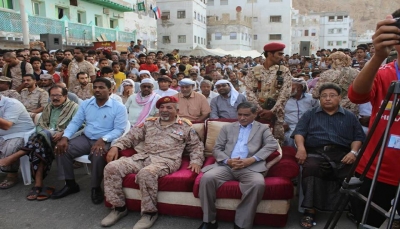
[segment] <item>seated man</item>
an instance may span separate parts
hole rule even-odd
[[[216,82],[215,86],[218,90],[219,96],[215,97],[211,102],[211,111],[210,118],[215,119],[221,118],[236,119],[237,117],[237,106],[241,103],[247,101],[244,95],[239,93],[228,80],[220,80]]]
[[[179,110],[178,115],[191,121],[203,121],[207,119],[211,111],[210,106],[208,103],[206,97],[201,94],[194,91],[195,82],[187,78],[180,80],[179,85],[181,88],[181,92],[173,96],[178,99],[178,104]]]
[[[53,76],[49,74],[45,73],[40,75],[40,82],[39,84],[41,89],[45,90],[47,93],[48,91],[54,84]]]
[[[243,102],[237,106],[237,116],[238,122],[233,123],[223,126],[214,147],[213,154],[216,160],[215,164],[204,167],[202,170],[204,174],[200,182],[199,194],[201,205],[203,212],[203,223],[198,229],[215,229],[219,227],[216,221],[216,208],[215,204],[216,198],[216,190],[225,182],[231,180],[238,180],[240,183],[240,189],[243,195],[241,203],[237,207],[235,218],[234,228],[252,228],[252,226],[257,207],[263,196],[265,188],[265,182],[264,177],[267,171],[265,159],[280,147],[267,126],[258,122],[254,121],[257,116],[257,107],[253,103]]]
[[[320,106],[308,110],[300,119],[292,135],[297,146],[297,152],[296,157],[303,166],[301,184],[303,189],[304,197],[301,207],[306,209],[300,223],[301,227],[306,228],[310,228],[313,226],[316,210],[329,211],[333,210],[340,196],[340,191],[341,183],[348,173],[365,138],[363,130],[356,116],[350,111],[345,109],[339,105],[341,101],[341,89],[338,84],[330,83],[323,83],[319,89],[320,101]],[[336,165],[336,169],[332,167],[332,164]]]
[[[292,87],[291,96],[287,102],[285,106],[285,122],[284,126],[285,130],[285,136],[284,145],[287,146],[295,147],[294,140],[290,137],[296,126],[299,120],[306,111],[314,107],[319,106],[319,101],[313,98],[311,94],[307,93],[307,85],[305,80],[297,78],[292,78]]]
[[[16,99],[20,101],[21,99],[21,97],[19,93],[15,90],[13,90],[11,89],[12,79],[8,77],[4,76],[0,76],[0,94],[6,97],[12,98]]]
[[[83,72],[79,72],[76,76],[79,84],[79,86],[76,86],[73,90],[73,91],[79,98],[83,100],[90,99],[93,95],[93,84],[91,83],[89,83],[89,79],[87,74]]]
[[[168,96],[172,96],[178,93],[179,92],[170,88],[172,81],[173,80],[169,77],[165,75],[162,76],[160,76],[157,81],[158,81],[159,89],[155,90],[155,93],[161,96],[161,97]]]
[[[21,92],[21,101],[32,118],[38,113],[41,113],[48,103],[49,95],[48,97],[48,92],[36,86],[36,80],[34,75],[32,74],[26,74],[22,79],[24,88]]]
[[[181,167],[182,154],[184,149],[190,153],[190,165],[188,168],[194,172],[199,173],[204,160],[203,150],[204,148],[190,122],[186,119],[178,117],[177,98],[167,96],[158,100],[156,106],[160,111],[160,117],[156,118],[150,118],[144,123],[137,127],[132,128],[129,133],[113,144],[107,155],[107,161],[110,162],[105,168],[104,173],[104,187],[106,200],[113,205],[113,209],[109,215],[102,220],[101,226],[110,226],[114,224],[121,218],[128,214],[125,204],[125,197],[122,188],[122,182],[124,177],[131,173],[137,173],[136,177],[136,181],[139,185],[142,198],[141,203],[142,218],[135,224],[134,229],[150,228],[154,223],[157,218],[157,198],[158,178],[177,171]],[[144,151],[129,157],[122,157],[117,160],[118,156],[118,151],[134,147],[144,141]]]
[[[100,185],[103,178],[103,170],[106,164],[103,154],[107,152],[111,142],[121,136],[126,128],[127,118],[126,108],[122,104],[115,100],[108,97],[111,92],[111,82],[104,78],[97,78],[93,83],[94,97],[82,102],[76,114],[66,129],[61,139],[55,147],[55,152],[58,165],[58,177],[65,180],[66,184],[63,188],[52,195],[54,199],[62,198],[70,194],[79,192],[79,186],[75,181],[73,163],[75,158],[84,155],[88,155],[92,165],[91,185],[92,189],[92,202],[99,205],[103,200],[103,194]],[[83,134],[73,139],[72,137],[85,122],[86,125]]]
[[[158,115],[158,110],[156,107],[156,103],[160,97],[160,96],[153,91],[153,79],[147,78],[142,80],[142,82],[140,85],[140,91],[136,94],[130,96],[125,104],[126,108],[128,112],[128,119],[132,126],[138,126],[145,122],[146,118],[156,116]]]
[[[77,95],[73,93],[68,91],[66,84],[62,82],[58,82],[60,83],[56,83],[56,85],[62,87],[60,88],[64,88],[67,89],[68,93],[67,95],[68,99],[78,104],[79,106],[82,101],[78,96],[77,98]]]
[[[201,93],[206,97],[208,103],[211,104],[212,99],[218,96],[219,94],[211,90],[212,89],[212,85],[211,81],[204,79],[206,80],[201,81],[200,86]]]
[[[31,131],[34,127],[32,120],[24,107],[22,103],[17,100],[0,95],[0,170],[7,173],[6,178],[0,184],[0,189],[5,189],[10,188],[16,184],[18,178],[19,160],[12,163],[8,163],[8,157],[17,151],[24,143],[24,137],[25,133]]]
[[[36,127],[36,133],[32,135],[24,147],[15,153],[1,160],[6,166],[16,162],[21,157],[25,155],[29,156],[31,164],[32,175],[35,180],[35,184],[27,195],[27,200],[43,200],[47,199],[53,190],[50,188],[44,188],[43,184],[43,180],[47,175],[50,170],[54,158],[53,149],[55,145],[61,138],[65,129],[78,109],[78,104],[67,99],[67,89],[59,86],[54,86],[49,89],[51,103],[47,105],[43,111]]]

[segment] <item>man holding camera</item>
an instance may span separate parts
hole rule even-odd
[[[263,64],[251,68],[246,79],[246,91],[247,101],[258,104],[258,121],[265,122],[274,123],[273,130],[274,137],[279,140],[280,144],[282,145],[284,138],[284,130],[283,126],[284,120],[284,113],[285,105],[291,94],[291,75],[289,69],[281,64],[284,58],[284,51],[285,45],[281,43],[273,42],[264,46],[264,55],[266,59]]]

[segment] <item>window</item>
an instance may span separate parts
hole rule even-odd
[[[186,12],[184,11],[177,11],[177,17],[178,19],[182,19],[186,18]]]
[[[338,30],[337,28],[337,33],[342,33],[342,29],[340,27]]]
[[[163,20],[167,20],[170,19],[170,11],[163,11],[161,15],[161,19]]]
[[[40,2],[32,2],[32,11],[33,15],[40,15]]]
[[[237,38],[237,33],[235,32],[231,32],[230,35],[230,39],[232,40],[236,40]]]
[[[311,36],[316,36],[316,32],[317,31],[313,30],[312,29]]]
[[[110,28],[116,28],[118,25],[118,20],[114,19],[110,19]]]
[[[333,34],[334,33],[334,29],[328,29],[328,34]]]
[[[198,36],[194,35],[194,43],[196,43],[197,37]]]
[[[170,38],[169,36],[163,36],[162,38],[163,44],[167,44],[171,43]]]
[[[343,41],[343,44],[347,44],[347,41]]]
[[[333,46],[334,44],[334,42],[332,41],[328,41],[328,45],[327,43],[328,46]]]
[[[68,9],[60,7],[57,7],[56,5],[56,18],[61,19],[65,16],[69,17],[69,14]]]
[[[97,26],[102,27],[103,25],[102,20],[102,16],[100,15],[95,15],[95,26]]]
[[[194,11],[194,19],[196,19],[196,11]]]
[[[78,6],[78,1],[76,0],[70,0],[70,5],[73,6]]]
[[[253,40],[257,40],[258,39],[258,35],[254,35],[253,38]]]
[[[85,24],[86,22],[86,17],[85,12],[79,11],[77,13],[77,22],[80,23]]]
[[[0,7],[3,8],[9,9],[13,9],[13,0],[0,0]]]
[[[204,38],[201,38],[201,44],[205,45],[204,44]]]
[[[343,21],[343,16],[337,16],[337,21]]]
[[[214,6],[214,0],[208,0],[207,5],[210,6]]]
[[[215,32],[215,40],[222,40],[222,34],[217,32],[216,34]]]
[[[228,0],[220,0],[220,5],[228,5],[228,3],[229,5]]]
[[[178,35],[178,43],[186,43],[186,35]]]
[[[335,21],[335,17],[333,16],[329,16],[328,20],[330,21],[328,22],[332,22]]]
[[[342,45],[342,41],[336,41],[336,45],[339,46],[341,46]]]
[[[253,22],[258,22],[258,17],[253,17]]]
[[[270,16],[270,22],[282,22],[282,20],[281,16]]]
[[[269,40],[282,40],[282,35],[280,34],[270,34],[269,36]]]
[[[197,37],[197,43],[200,44],[200,37]]]
[[[294,25],[296,24],[296,19],[291,19],[291,24]]]
[[[304,32],[304,36],[309,36],[309,30],[305,30]]]

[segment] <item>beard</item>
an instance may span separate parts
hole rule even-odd
[[[295,96],[297,93],[297,89],[294,89],[296,90],[291,93],[291,97]]]

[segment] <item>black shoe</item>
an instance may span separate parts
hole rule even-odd
[[[53,198],[51,199],[59,199],[68,196],[68,195],[76,193],[80,191],[79,185],[77,184],[73,186],[69,186],[65,185],[62,189],[58,191],[53,193],[51,197]]]
[[[102,188],[92,188],[91,197],[92,201],[94,204],[98,204],[102,203],[104,199],[104,195],[101,189]]]
[[[198,229],[218,229],[218,224],[217,222],[213,223],[206,223],[204,221]]]
[[[245,229],[238,226],[234,223],[234,229]]]

